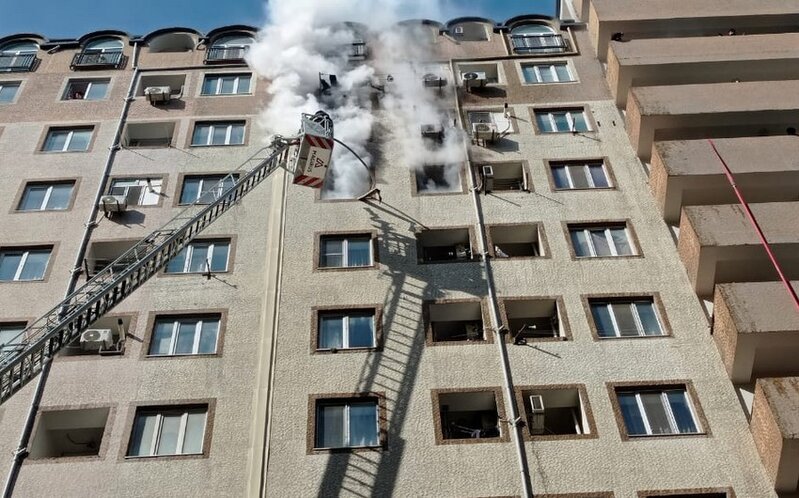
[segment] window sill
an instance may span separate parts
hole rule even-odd
[[[373,346],[369,347],[361,347],[339,348],[314,349],[313,352],[315,354],[320,354],[324,355],[328,354],[351,353],[361,353],[376,352],[382,349],[378,346]]]
[[[371,446],[357,446],[347,447],[325,448],[320,448],[314,447],[308,454],[320,454],[343,453],[377,452],[384,451],[386,448],[382,445],[375,445]]]
[[[60,151],[56,151],[40,150],[37,152],[39,152],[43,154],[58,154],[65,153],[63,154],[74,153],[85,153],[90,151],[88,150],[74,150]]]
[[[539,435],[535,435],[525,432],[525,441],[551,441],[595,439],[599,436],[596,434],[557,434]]]
[[[341,267],[315,267],[315,270],[320,271],[326,272],[345,271],[371,270],[376,269],[376,265],[371,265],[369,266],[363,266]]]
[[[47,280],[43,278],[40,279],[18,280],[0,280],[0,284],[10,283],[14,283],[18,284],[23,283],[39,283],[44,282]]]
[[[624,439],[631,440],[661,439],[676,438],[706,437],[710,434],[706,432],[697,432],[695,433],[665,434],[640,434],[632,435],[624,433]]]
[[[416,264],[423,265],[430,265],[451,264],[480,263],[480,258],[472,258],[470,259],[447,260],[443,261],[428,261],[418,260]]]
[[[608,187],[597,187],[575,188],[553,188],[553,192],[572,192],[601,191],[616,190],[616,186],[610,186]]]
[[[12,211],[12,214],[23,214],[42,213],[65,212],[69,211],[69,208],[62,209],[46,209],[42,210],[38,209],[26,210],[19,210],[19,209]]]
[[[155,354],[149,354],[145,355],[145,359],[174,359],[197,358],[212,358],[220,356],[218,352],[213,353],[208,353],[186,354],[165,354],[161,355]]]
[[[596,340],[603,341],[607,340],[610,341],[632,339],[632,340],[641,339],[649,339],[668,338],[673,337],[669,334],[662,334],[658,335],[647,335],[625,336],[603,336],[597,335]]]
[[[125,455],[124,458],[125,461],[140,461],[174,459],[184,459],[207,458],[207,454],[203,453],[190,453],[188,454],[181,454],[159,455],[144,455],[140,456],[132,455]]]
[[[579,261],[602,260],[619,260],[630,259],[643,258],[643,254],[636,254],[632,255],[612,256],[583,256],[573,255],[571,259]]]
[[[244,146],[248,145],[245,143],[241,143],[243,144],[190,144],[190,147],[199,148],[221,147],[227,147]]]
[[[479,339],[477,340],[468,340],[446,341],[431,341],[426,344],[426,346],[436,347],[437,346],[457,346],[480,345],[485,345],[494,343],[492,340],[484,339]]]
[[[171,272],[163,271],[159,276],[171,277],[180,276],[195,276],[199,275],[201,276],[206,275],[209,273],[204,271],[202,272]],[[232,272],[229,270],[211,270],[210,273],[211,275],[220,274],[227,274]]]
[[[252,96],[255,94],[251,93],[236,93],[234,94],[200,94],[200,97],[241,97]]]
[[[505,443],[509,442],[509,438],[507,436],[503,435],[497,437],[483,438],[461,438],[445,439],[438,434],[436,444],[439,445],[447,445],[470,444],[493,443]]]

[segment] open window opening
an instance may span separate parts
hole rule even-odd
[[[157,74],[141,76],[139,86],[136,95],[146,97],[148,101],[154,104],[166,104],[172,100],[181,98],[184,92],[186,78],[186,74]]]
[[[166,33],[152,38],[148,44],[150,53],[188,52],[193,50],[195,46],[195,41],[193,36],[188,33]]]
[[[434,194],[459,192],[462,190],[460,173],[460,164],[439,164],[435,165],[425,165],[415,170],[416,191],[420,194]]]
[[[84,261],[84,269],[87,279],[94,276],[105,268],[136,244],[137,240],[116,240],[110,241],[93,242],[90,246]],[[118,267],[112,269],[122,271],[127,265]]]
[[[485,335],[481,303],[477,301],[472,302],[434,303],[428,304],[429,324],[429,333],[433,343],[446,342],[477,341],[482,341],[486,339]]]
[[[544,255],[541,239],[540,229],[540,224],[532,223],[533,224],[513,225],[497,225],[489,226],[488,228],[492,244],[493,256],[501,259],[539,257]]]
[[[500,438],[501,432],[495,391],[479,391],[477,392],[464,392],[442,393],[438,394],[438,407],[440,415],[442,439],[447,440]]]
[[[498,163],[482,165],[479,171],[481,175],[483,191],[487,194],[496,191],[529,191],[528,178],[523,163]]]
[[[508,328],[515,344],[523,345],[530,341],[545,339],[567,339],[566,331],[562,317],[562,311],[557,299],[553,298],[533,298],[529,299],[522,299],[504,300]]]
[[[129,148],[165,148],[171,146],[175,130],[175,122],[142,122],[140,123],[129,123],[126,128],[122,141],[123,146]]]
[[[123,354],[127,332],[131,329],[132,315],[105,316],[97,320],[74,341],[63,348],[61,354],[65,356],[96,355],[110,356]]]
[[[45,411],[40,412],[37,430],[30,448],[29,456],[33,459],[54,458],[78,456],[98,456],[110,409],[106,407],[98,408],[71,410]]]
[[[453,228],[451,229],[440,229],[426,230],[417,234],[420,262],[425,263],[434,263],[471,261],[473,257],[469,228]]]
[[[547,388],[531,389],[522,391],[529,432],[531,436],[586,435],[591,434],[591,429],[581,392],[577,387],[552,389]]]
[[[496,63],[483,63],[473,64],[460,64],[458,67],[460,74],[461,83],[465,88],[470,89],[479,88],[487,85],[500,83],[499,65]]]

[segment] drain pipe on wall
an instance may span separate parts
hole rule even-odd
[[[132,67],[133,73],[114,136],[113,144],[109,149],[103,172],[85,228],[65,295],[66,298],[75,290],[81,274],[81,270],[92,232],[96,225],[96,219],[99,212],[99,202],[105,191],[115,157],[120,145],[122,132],[131,103],[134,99],[134,93],[139,74],[138,63],[139,47],[138,42],[134,42]],[[28,455],[28,449],[34,424],[39,408],[52,362],[52,357],[45,358],[27,414],[17,449],[13,452],[13,460],[3,490],[3,498],[11,498],[23,461]]]
[[[471,163],[468,147],[464,142],[464,149],[466,153],[466,166],[469,171],[469,187],[472,198],[479,231],[478,241],[481,258],[486,274],[486,282],[492,326],[501,361],[503,373],[503,385],[508,408],[508,426],[512,433],[512,437],[516,451],[522,487],[522,496],[526,498],[533,498],[532,482],[524,444],[523,423],[517,407],[507,348],[506,338],[507,330],[501,322],[491,263],[488,252],[486,231],[475,171]],[[458,116],[462,120],[462,111],[457,93],[457,86],[455,86],[455,109]],[[450,62],[450,66],[453,76],[455,73],[454,62]]]

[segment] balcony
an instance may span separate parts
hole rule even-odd
[[[651,162],[650,187],[667,223],[675,225],[679,223],[681,207],[696,205],[731,204],[737,203],[737,199],[724,173],[722,166],[707,140],[655,142]],[[714,140],[715,145],[733,173],[737,185],[748,201],[754,203],[792,201],[798,199],[795,185],[799,185],[799,165],[795,158],[797,138],[792,136],[775,136],[771,137],[750,137]]]
[[[775,489],[781,496],[794,495],[799,489],[799,378],[794,377],[758,379],[756,386],[750,428],[753,434],[754,440],[767,474]]]
[[[75,55],[70,66],[72,70],[79,69],[118,69],[122,67],[124,60],[124,55],[121,51],[117,52],[102,52],[84,51]]]
[[[781,282],[765,282],[749,283],[741,282],[716,285],[714,301],[713,335],[721,354],[723,362],[733,383],[746,385],[758,377],[799,375],[799,364],[796,360],[799,355],[799,313],[793,312],[794,305],[789,294]],[[793,282],[794,289],[799,289],[799,282]]]
[[[792,32],[799,23],[799,16],[795,4],[781,0],[759,0],[755,2],[747,0],[671,0],[667,2],[642,2],[638,0],[591,0],[587,20],[592,41],[600,61],[605,61],[611,36],[619,31],[625,34],[625,39],[712,36],[720,33],[725,34],[732,28],[741,34]],[[589,0],[583,0],[584,5]]]
[[[631,142],[641,160],[648,161],[651,155],[653,142],[657,141],[707,138],[726,138],[752,136],[785,135],[788,128],[796,128],[796,117],[799,112],[799,81],[791,80],[666,86],[634,87],[627,102],[626,125]]]
[[[569,45],[562,35],[555,33],[537,33],[535,34],[520,34],[510,35],[511,45],[515,54],[521,54],[525,55],[538,54],[561,53],[569,51]]]
[[[714,291],[714,285],[720,283],[777,281],[778,277],[754,229],[747,218],[741,206],[736,205],[691,206],[683,208],[679,231],[678,252],[685,266],[691,283],[699,297],[710,299]],[[796,229],[795,220],[799,219],[799,202],[751,204],[751,208],[787,278],[799,280],[799,233]]]
[[[19,55],[10,55],[0,54],[0,72],[27,72],[32,71],[37,60],[35,54]]]
[[[245,55],[247,52],[248,47],[219,47],[215,48],[209,48],[206,53],[205,64],[223,63],[243,63]]]
[[[746,81],[783,80],[794,79],[799,70],[799,33],[740,36],[719,36],[653,39],[638,39],[622,42],[610,42],[607,65],[607,76],[610,89],[615,96],[618,107],[625,108],[631,86],[648,86],[730,82],[735,80]]]

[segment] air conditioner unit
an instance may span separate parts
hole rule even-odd
[[[483,165],[481,169],[482,170],[483,188],[485,194],[489,193],[493,191],[494,187],[494,174],[493,169],[491,165]]]
[[[442,125],[432,124],[426,125],[421,125],[421,134],[422,138],[427,139],[433,140],[437,142],[442,142],[444,137],[444,131]]]
[[[487,77],[485,72],[473,71],[467,72],[461,74],[464,86],[468,89],[469,88],[484,86],[487,81]]]
[[[461,260],[470,258],[470,250],[468,246],[464,244],[458,244],[455,248],[455,254],[457,259]]]
[[[167,86],[154,86],[145,88],[144,94],[149,102],[154,104],[157,103],[169,102],[171,98],[171,87]]]
[[[101,197],[98,207],[101,208],[106,215],[119,212],[125,212],[127,208],[127,198],[123,195],[105,195]]]
[[[108,349],[112,348],[114,344],[112,331],[109,329],[86,329],[81,335],[79,340],[82,349],[88,351],[98,351],[102,349]]]
[[[464,33],[464,29],[462,26],[458,26],[453,29],[453,34],[457,36],[462,36]]]
[[[472,135],[474,139],[479,140],[489,141],[493,141],[497,138],[498,134],[498,130],[496,124],[492,123],[472,123]]]
[[[545,411],[543,399],[542,395],[530,395],[529,399],[531,408],[530,427],[531,433],[535,435],[544,434],[545,430]]]
[[[446,85],[446,79],[432,73],[428,73],[423,76],[423,83],[425,87],[430,88],[440,88]]]
[[[482,331],[479,323],[469,323],[465,325],[465,328],[467,340],[481,340]]]

